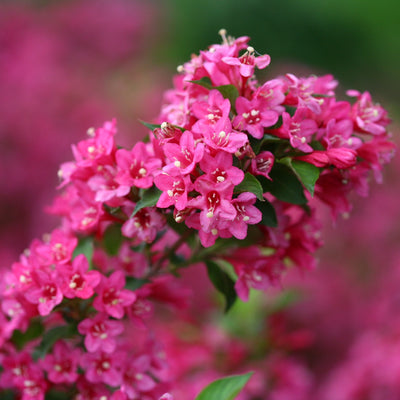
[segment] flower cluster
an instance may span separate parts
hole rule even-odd
[[[18,391],[23,400],[39,400],[62,391],[75,400],[92,399],[157,399],[170,389],[175,377],[168,373],[168,363],[151,327],[151,318],[156,300],[177,309],[184,307],[189,293],[174,277],[184,268],[203,262],[214,285],[224,295],[228,309],[238,297],[247,301],[250,289],[265,289],[280,282],[281,275],[291,264],[307,271],[315,266],[314,252],[321,246],[320,227],[315,211],[318,200],[328,204],[334,216],[350,211],[349,192],[366,193],[368,173],[372,169],[379,180],[382,165],[390,159],[394,146],[388,139],[386,110],[372,102],[369,93],[349,92],[355,99],[354,104],[336,100],[334,90],[337,84],[331,76],[299,78],[290,74],[259,84],[254,75],[255,69],[267,68],[271,57],[258,54],[248,43],[248,37],[231,39],[222,31],[223,44],[213,45],[178,68],[174,89],[167,92],[157,125],[146,124],[152,129],[147,139],[128,149],[117,147],[114,138],[117,131],[115,119],[98,128],[88,129],[88,138],[73,146],[74,161],[63,164],[59,171],[61,193],[48,210],[62,218],[61,226],[40,240],[34,240],[29,248],[5,275],[1,296],[0,361],[3,366],[0,387]]]

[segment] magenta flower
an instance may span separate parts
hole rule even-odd
[[[113,387],[119,386],[121,382],[121,370],[122,363],[125,358],[125,353],[120,351],[113,353],[107,353],[101,352],[87,353],[82,356],[80,362],[81,367],[85,370],[85,376],[88,381],[92,383],[98,383],[102,382]]]
[[[40,315],[45,316],[49,314],[56,305],[60,304],[63,298],[62,292],[55,278],[55,274],[41,269],[35,269],[32,274],[34,285],[29,288],[25,294],[25,298],[32,304],[36,304]]]
[[[256,66],[260,69],[267,67],[270,63],[270,55],[264,55],[256,57],[254,55],[254,49],[249,46],[244,54],[238,58],[234,57],[223,57],[222,60],[225,63],[232,66],[238,66],[239,68],[240,75],[247,78],[251,77],[254,73],[254,70]]]
[[[121,185],[125,190],[126,194],[127,194],[132,186],[135,186],[141,188],[148,188],[152,186],[153,182],[153,173],[161,167],[161,160],[151,155],[146,145],[142,142],[139,142],[129,151],[122,149],[117,150],[116,155],[116,160],[118,167],[118,172],[114,180]]]
[[[236,218],[232,221],[226,224],[226,228],[238,239],[243,239],[247,236],[247,232],[248,224],[256,224],[261,221],[262,217],[262,213],[258,208],[253,205],[256,201],[256,197],[253,193],[247,192],[242,193],[236,198],[232,200],[232,203],[235,208],[237,213]]]
[[[156,176],[154,180],[156,186],[163,192],[160,197],[157,203],[157,207],[162,208],[166,208],[174,204],[177,210],[182,210],[186,207],[188,200],[188,194],[192,189],[193,185],[189,176],[172,176],[164,172]]]
[[[45,359],[41,363],[42,368],[46,371],[49,380],[54,383],[74,383],[78,377],[77,369],[79,362],[81,351],[79,348],[72,348],[63,341],[59,341],[54,345],[52,353],[46,355]]]
[[[204,145],[201,143],[196,144],[192,132],[186,130],[182,135],[180,139],[179,145],[174,143],[165,143],[164,150],[166,157],[172,162],[163,168],[166,172],[174,175],[179,174],[185,175],[192,172],[198,162],[202,159],[204,152]]]
[[[83,299],[89,299],[94,293],[94,289],[99,283],[101,279],[101,275],[98,271],[92,270],[88,272],[89,264],[86,257],[80,253],[72,262],[72,265],[68,265],[60,267],[57,270],[61,278],[61,289],[64,296],[68,298],[72,298],[77,297]]]
[[[262,138],[264,134],[264,128],[273,126],[278,121],[279,115],[275,110],[266,109],[264,102],[262,98],[256,98],[252,100],[249,100],[244,97],[238,97],[236,101],[236,107],[238,115],[234,118],[233,123],[234,128],[239,130],[246,131],[254,137],[258,139]]]
[[[130,306],[136,299],[136,294],[129,290],[123,289],[125,285],[125,277],[123,272],[119,270],[113,273],[109,278],[103,276],[101,282],[96,289],[98,296],[94,299],[93,306],[95,309],[101,312],[105,312],[114,318],[121,319],[124,315],[124,307]]]
[[[271,179],[269,176],[269,172],[270,172],[274,163],[274,157],[272,153],[268,151],[264,151],[260,153],[252,160],[251,159],[250,170],[254,175],[261,175],[267,178],[267,179]]]
[[[116,342],[115,337],[121,334],[124,330],[124,326],[122,322],[109,319],[109,317],[105,314],[99,313],[93,318],[88,318],[79,323],[78,328],[79,333],[85,336],[84,342],[87,350],[92,353],[100,350],[106,353],[112,353],[116,347]]]

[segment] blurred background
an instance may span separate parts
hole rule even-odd
[[[84,138],[87,129],[115,117],[119,128],[117,143],[130,147],[147,132],[137,119],[151,121],[159,113],[163,91],[171,87],[176,66],[185,62],[193,54],[220,40],[218,29],[225,28],[231,36],[250,36],[252,46],[261,54],[270,54],[272,62],[262,78],[267,79],[289,72],[300,75],[332,73],[340,83],[339,94],[349,89],[367,90],[386,108],[394,121],[392,132],[396,139],[400,114],[399,78],[400,64],[400,3],[396,0],[198,0],[105,0],[9,1],[1,0],[0,9],[0,269],[8,268],[35,236],[40,236],[57,223],[43,213],[43,207],[51,202],[58,181],[57,172],[59,164],[72,158],[70,145]],[[317,341],[298,354],[307,376],[337,369],[327,381],[324,397],[335,399],[329,382],[339,377],[341,387],[346,387],[344,376],[354,369],[351,358],[358,352],[350,349],[361,340],[366,348],[374,345],[384,347],[380,355],[389,353],[395,348],[382,339],[360,340],[365,329],[379,331],[400,309],[397,289],[400,285],[400,255],[398,249],[400,237],[400,213],[398,205],[400,164],[397,160],[385,173],[383,186],[374,186],[370,199],[358,199],[352,222],[340,221],[334,230],[328,222],[326,230],[326,248],[320,253],[321,269],[292,284],[305,293],[306,300],[284,314],[289,326],[310,328]],[[400,399],[400,389],[397,383],[393,399]],[[382,384],[382,376],[377,386],[389,385],[389,378]],[[393,337],[399,333],[385,327]],[[287,399],[303,399],[292,394]],[[347,394],[343,393],[337,398],[345,400]],[[328,316],[330,321],[316,324]],[[366,369],[355,372],[361,376]],[[359,386],[368,386],[363,380]],[[396,370],[400,377],[400,366]]]

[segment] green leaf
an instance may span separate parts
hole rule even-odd
[[[126,281],[125,288],[126,289],[133,291],[138,289],[144,285],[145,284],[151,282],[151,281],[147,279],[143,279],[131,277],[126,277]]]
[[[73,337],[76,333],[76,327],[71,324],[63,325],[55,327],[44,334],[41,343],[36,348],[33,353],[33,357],[36,361],[39,358],[43,358],[52,348],[53,346],[58,340]]]
[[[152,131],[153,131],[157,128],[159,128],[162,126],[159,124],[154,124],[148,123],[144,121],[139,119],[139,122],[146,127]]]
[[[40,320],[35,318],[33,319],[25,332],[19,330],[15,330],[12,335],[11,340],[17,348],[19,351],[24,347],[26,343],[39,337],[43,334],[44,330],[44,326],[42,324]]]
[[[15,400],[17,398],[14,392],[10,389],[3,389],[5,390],[0,390],[0,396],[1,400]]]
[[[299,205],[307,203],[307,200],[304,194],[304,190],[302,185],[291,168],[286,165],[279,163],[275,163],[269,175],[273,181],[261,176],[260,179],[264,191],[269,192],[277,198],[283,201],[294,204],[299,204]]]
[[[258,200],[263,201],[264,201],[263,192],[264,194],[263,188],[258,179],[254,177],[251,173],[246,172],[243,180],[239,185],[235,186],[234,191],[235,194],[239,194],[245,192],[250,192],[255,194]]]
[[[278,143],[283,143],[287,142],[287,140],[268,134],[264,134],[263,138],[259,139],[257,139],[251,136],[249,137],[249,141],[252,148],[255,154],[257,155],[261,150],[265,144]]]
[[[313,197],[315,184],[319,177],[320,169],[312,164],[302,161],[292,160],[291,164],[293,169],[306,189],[307,189]]]
[[[235,110],[235,106],[236,100],[239,96],[239,93],[237,87],[233,85],[223,85],[215,87],[223,96],[225,98],[229,100],[231,104],[231,108]]]
[[[202,77],[200,80],[188,81],[195,84],[197,84],[208,89],[212,89],[214,88],[212,84],[211,79],[208,77]]]
[[[225,308],[225,313],[231,308],[235,301],[237,297],[237,295],[234,287],[235,283],[232,279],[226,272],[221,269],[219,265],[214,262],[209,260],[205,262],[207,269],[208,275],[215,288],[222,293],[225,299],[226,303]]]
[[[278,223],[276,214],[275,210],[273,206],[269,201],[265,200],[263,202],[257,201],[255,205],[262,213],[262,217],[261,224],[271,227],[277,227]]]
[[[140,210],[143,208],[148,207],[152,207],[156,205],[160,196],[161,196],[162,193],[154,184],[151,188],[147,189],[145,189],[140,200],[137,202],[134,210],[131,216],[132,217]]]
[[[121,245],[123,241],[123,237],[121,231],[121,225],[117,224],[112,224],[110,225],[109,225],[104,234],[103,239],[104,247],[108,254],[112,256],[113,256],[117,255]]]
[[[90,266],[92,266],[92,260],[94,248],[93,241],[93,237],[89,236],[84,237],[80,238],[78,244],[73,253],[73,258],[81,254],[85,255],[88,261]]]
[[[196,400],[233,400],[237,395],[243,388],[250,378],[253,373],[251,372],[246,374],[229,376],[215,381],[210,384],[203,389],[195,399]]]

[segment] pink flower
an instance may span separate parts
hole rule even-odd
[[[356,164],[357,158],[357,154],[354,150],[347,148],[332,148],[325,151],[321,151],[317,150],[309,154],[302,156],[295,157],[296,159],[310,163],[320,168],[328,166],[333,164],[336,168],[343,169],[349,168]]]
[[[121,382],[121,369],[122,363],[125,358],[125,353],[120,351],[113,353],[107,353],[101,352],[87,353],[82,356],[80,362],[81,367],[85,370],[85,376],[88,381],[92,383],[98,383],[102,382],[113,387],[118,387]]]
[[[238,58],[234,57],[223,57],[222,60],[226,64],[239,67],[240,75],[247,78],[251,77],[254,73],[255,66],[257,66],[260,70],[268,66],[270,62],[270,55],[264,55],[256,57],[254,55],[254,50],[252,47],[248,47],[246,52]]]
[[[180,174],[184,175],[189,174],[192,172],[198,162],[202,159],[204,152],[204,145],[201,143],[196,144],[192,132],[186,130],[182,135],[180,139],[179,145],[174,143],[169,143],[165,144],[164,149],[165,154],[171,163],[164,167],[165,171],[173,175]]]
[[[64,341],[59,341],[54,345],[52,353],[47,354],[41,365],[47,372],[48,379],[54,383],[74,383],[78,377],[77,369],[79,362],[81,351],[79,348],[73,348]]]
[[[116,342],[115,338],[125,330],[122,322],[109,319],[109,317],[105,314],[97,314],[93,319],[88,318],[79,323],[78,328],[79,333],[86,336],[84,342],[87,350],[92,353],[100,350],[106,353],[112,353],[116,347]]]
[[[160,197],[157,203],[157,207],[162,208],[166,208],[174,204],[177,210],[182,210],[186,207],[188,200],[188,194],[192,189],[193,186],[190,178],[188,175],[184,176],[172,176],[164,172],[155,177],[155,185],[163,192]]]
[[[118,172],[115,181],[121,185],[125,190],[126,194],[127,194],[132,186],[135,186],[141,188],[148,188],[152,186],[153,182],[153,174],[157,169],[161,168],[161,160],[151,155],[146,145],[142,142],[139,142],[129,151],[122,149],[117,150],[116,155],[116,160],[118,168]]]
[[[247,236],[247,232],[248,224],[256,224],[261,221],[262,217],[262,212],[253,205],[257,199],[255,194],[248,192],[244,192],[246,193],[241,193],[238,197],[232,200],[232,203],[236,210],[237,214],[235,219],[231,222],[227,223],[226,228],[238,239],[243,239]]]
[[[261,98],[254,98],[253,100],[249,100],[244,97],[238,97],[236,101],[236,107],[238,115],[233,119],[233,125],[235,129],[244,130],[248,131],[252,136],[258,139],[262,138],[264,134],[264,128],[273,126],[278,121],[279,115],[276,111],[268,109],[265,107],[266,102]]]
[[[124,307],[130,306],[136,299],[136,294],[129,290],[123,289],[125,285],[125,279],[123,271],[117,270],[108,278],[103,276],[101,282],[96,289],[98,296],[94,299],[93,306],[95,309],[101,312],[105,312],[114,318],[121,319],[124,315]]]
[[[94,293],[94,288],[100,283],[101,275],[98,271],[92,270],[88,272],[89,264],[85,255],[80,254],[72,261],[72,265],[68,265],[60,267],[57,270],[60,276],[62,282],[60,286],[64,296],[68,298],[72,298],[77,297],[83,299],[89,299]]]
[[[264,151],[260,153],[252,160],[251,159],[250,170],[254,175],[261,175],[269,179],[271,179],[269,176],[269,172],[270,172],[274,163],[274,157],[272,153],[268,151]]]
[[[63,298],[62,292],[55,278],[55,274],[51,272],[40,269],[35,269],[32,274],[34,285],[29,288],[25,294],[25,298],[30,302],[37,305],[40,315],[45,316],[49,314],[56,305],[60,304]]]

